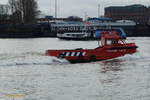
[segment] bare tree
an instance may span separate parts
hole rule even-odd
[[[6,23],[6,22],[8,19],[8,5],[0,5],[0,23]]]
[[[17,3],[19,11],[21,12],[22,18],[22,22],[25,23],[32,23],[36,22],[36,18],[39,12],[38,9],[37,2],[34,0],[18,0],[18,3]]]
[[[10,18],[11,23],[16,24],[23,22],[21,20],[21,14],[18,8],[18,4],[17,0],[8,0],[8,4],[10,9],[10,15],[11,13]]]
[[[9,0],[10,10],[11,8],[12,17],[13,21],[15,19],[17,22],[18,24],[18,22],[26,24],[31,23],[35,23],[36,21],[36,17],[38,16],[39,12],[38,8],[37,1],[33,0]]]
[[[16,0],[8,0],[8,4],[11,12],[11,14],[15,13],[16,9]]]

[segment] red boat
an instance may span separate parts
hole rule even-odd
[[[102,45],[94,49],[82,49],[82,48],[71,50],[47,50],[46,53],[47,56],[54,56],[60,58],[64,58],[70,62],[73,63],[81,63],[85,62],[98,61],[110,59],[118,57],[123,56],[126,54],[132,54],[136,52],[137,52],[137,48],[138,48],[135,43],[127,43],[125,42],[125,38],[121,37],[117,32],[113,31],[104,31],[106,32],[102,32],[101,35],[100,41],[97,41]]]

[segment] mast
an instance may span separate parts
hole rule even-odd
[[[57,23],[57,0],[55,0],[55,17],[56,29],[56,36],[58,34],[58,30]]]
[[[98,18],[100,18],[100,4],[98,4]]]
[[[57,17],[57,0],[55,0],[55,20]]]
[[[49,16],[51,16],[51,0],[49,1],[50,5],[49,3],[50,6],[49,11]]]
[[[84,32],[87,32],[87,12],[85,12],[85,21]]]

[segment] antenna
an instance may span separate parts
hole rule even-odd
[[[55,0],[55,17],[56,29],[56,36],[58,34],[58,30],[57,23],[57,0]]]

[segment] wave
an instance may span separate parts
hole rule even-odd
[[[61,64],[68,64],[69,62],[67,60],[63,59],[59,59],[55,57],[47,56],[43,55],[45,54],[39,53],[33,53],[29,52],[31,53],[27,52],[29,53],[17,54],[0,54],[0,66],[13,66],[28,65],[46,65]]]
[[[150,62],[150,56],[147,54],[143,54],[143,52],[138,52],[136,53],[131,55],[127,55],[120,57],[108,60],[102,61],[101,63],[102,65],[105,64],[112,66],[112,65],[116,65],[123,64],[130,65],[132,63],[133,64],[134,63],[143,62],[147,62],[145,63]]]

